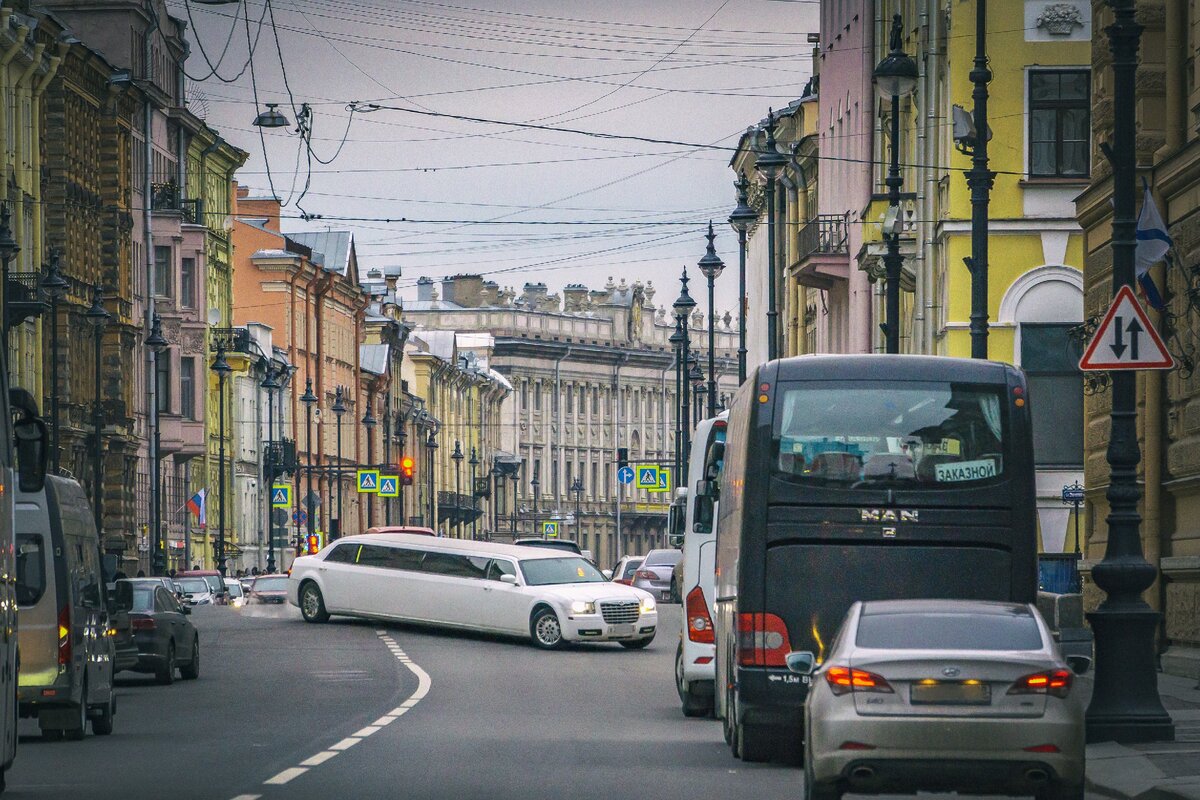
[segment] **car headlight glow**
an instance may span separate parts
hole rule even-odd
[[[590,601],[574,601],[571,605],[571,610],[573,614],[582,615],[596,614],[595,603]]]
[[[646,597],[641,600],[640,607],[640,613],[650,613],[656,611],[656,605],[655,600],[651,597]]]

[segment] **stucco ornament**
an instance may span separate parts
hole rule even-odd
[[[1037,20],[1037,26],[1044,29],[1050,34],[1056,36],[1070,36],[1074,31],[1075,27],[1084,27],[1084,22],[1082,14],[1078,7],[1071,3],[1056,3],[1046,7]]]

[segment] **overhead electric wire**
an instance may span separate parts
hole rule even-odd
[[[215,66],[212,62],[204,48],[203,43],[198,33],[192,37],[197,43],[198,50],[210,71],[209,76],[197,77],[192,75],[186,71],[186,66],[180,66],[188,79],[198,82],[202,82],[214,77],[223,83],[232,84],[239,80],[243,76],[250,65],[262,30],[263,19],[266,13],[266,7],[259,19],[259,34],[252,45],[248,44],[247,60],[232,79],[220,75],[218,70],[229,48],[238,25],[241,8],[239,4],[239,9],[234,13],[229,35]],[[189,23],[195,32],[196,28],[192,13],[191,0],[183,0]],[[247,22],[249,18],[249,10],[247,6],[245,15]]]

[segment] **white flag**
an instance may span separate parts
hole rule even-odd
[[[1172,242],[1163,219],[1156,206],[1148,186],[1145,187],[1143,204],[1137,221],[1136,236],[1135,271],[1139,279],[1147,273],[1152,266],[1162,260],[1172,247]]]

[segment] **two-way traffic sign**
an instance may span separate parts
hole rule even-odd
[[[1079,364],[1079,368],[1084,371],[1157,369],[1172,369],[1176,363],[1128,284],[1120,289],[1098,327]]]

